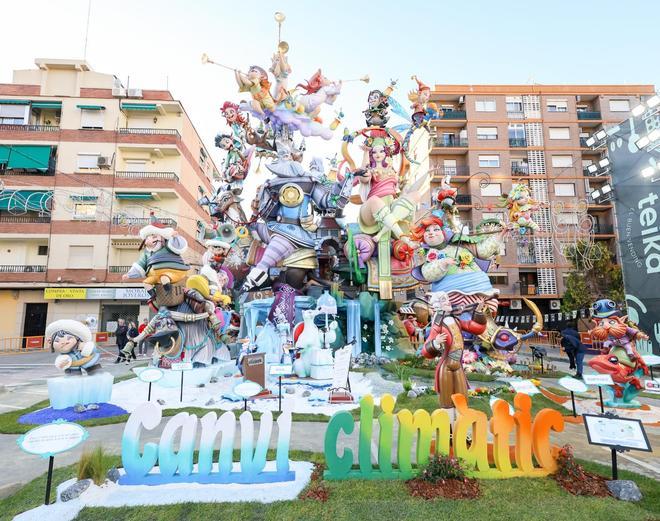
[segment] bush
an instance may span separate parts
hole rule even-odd
[[[441,481],[452,479],[462,480],[466,479],[465,471],[461,465],[461,462],[456,458],[444,455],[433,455],[426,466],[420,471],[419,478],[433,483],[437,483]]]
[[[100,485],[105,482],[107,473],[112,466],[112,456],[106,453],[101,446],[98,446],[91,451],[85,450],[79,460],[77,476],[78,480],[87,479],[92,479],[96,485]]]

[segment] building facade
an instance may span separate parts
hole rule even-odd
[[[121,277],[137,257],[140,244],[138,233],[153,214],[188,240],[189,248],[184,258],[194,267],[200,264],[204,249],[200,232],[208,215],[196,204],[200,188],[209,194],[216,167],[183,107],[168,91],[127,89],[114,76],[93,71],[86,62],[73,60],[36,60],[37,69],[14,71],[12,84],[0,84],[0,338],[42,335],[47,323],[56,319],[96,317],[100,332],[119,317],[133,318],[147,316],[146,296],[139,281],[122,282]]]
[[[606,241],[611,252],[616,253],[616,233],[612,201],[592,200],[591,192],[611,182],[608,170],[594,166],[608,154],[603,139],[593,144],[588,139],[601,129],[608,129],[627,119],[632,108],[656,93],[653,85],[602,85],[598,86],[558,85],[437,85],[431,99],[444,111],[439,119],[432,121],[430,163],[432,186],[437,188],[445,175],[452,175],[451,184],[459,189],[458,204],[462,221],[472,229],[484,218],[504,218],[507,210],[502,207],[501,197],[509,192],[515,183],[526,183],[529,187],[533,198],[543,203],[543,208],[533,215],[540,229],[525,239],[512,237],[501,254],[499,263],[489,274],[495,288],[499,289],[503,305],[515,310],[520,309],[522,296],[534,299],[544,313],[559,310],[570,265],[562,254],[563,246],[590,235],[595,241]]]

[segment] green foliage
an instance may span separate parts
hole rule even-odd
[[[466,478],[465,471],[462,466],[460,461],[456,458],[446,455],[433,455],[426,466],[420,471],[419,476],[422,480],[428,481],[434,483],[450,479],[462,480]]]
[[[603,242],[598,242],[591,244],[584,241],[577,241],[576,243],[568,246],[564,249],[564,255],[571,264],[572,268],[566,281],[566,289],[563,299],[561,311],[564,312],[589,307],[595,299],[607,297],[621,304],[625,301],[625,297],[621,267],[613,262],[614,256]]]
[[[78,480],[87,479],[92,479],[96,485],[100,485],[105,482],[107,472],[112,466],[115,458],[104,451],[103,447],[99,446],[91,450],[85,450],[81,456],[78,464],[77,475]]]

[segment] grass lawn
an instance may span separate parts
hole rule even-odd
[[[312,500],[279,502],[271,504],[252,503],[182,504],[155,507],[91,508],[84,509],[77,519],[86,521],[133,520],[167,521],[213,519],[322,521],[399,520],[447,519],[456,520],[477,520],[572,521],[577,520],[600,521],[640,521],[660,519],[660,488],[656,481],[627,471],[620,471],[620,478],[635,480],[645,497],[639,504],[620,502],[611,498],[586,498],[573,496],[564,491],[550,478],[528,479],[480,480],[482,495],[481,499],[455,501],[442,499],[427,501],[409,496],[404,483],[395,481],[361,481],[326,482],[330,493],[329,500],[324,503]],[[10,497],[0,501],[0,520],[9,520],[19,512],[41,505],[46,478],[44,474]],[[59,483],[75,475],[75,466],[55,470],[54,483]],[[291,452],[292,459],[304,459],[310,461],[322,461],[323,455]],[[608,467],[581,461],[588,470],[608,476],[610,471]]]

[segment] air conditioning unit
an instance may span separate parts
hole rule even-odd
[[[549,304],[549,308],[552,310],[559,310],[561,307],[561,301],[559,300],[551,300]]]
[[[128,89],[128,97],[139,98],[141,98],[143,94],[142,93],[142,89]]]
[[[110,158],[106,156],[99,156],[97,159],[97,166],[100,168],[108,168],[110,167],[112,162]]]
[[[126,89],[122,87],[113,87],[112,91],[112,95],[115,96],[119,97],[120,96],[126,96]]]
[[[510,303],[510,309],[519,310],[523,309],[522,308],[522,301],[519,299],[512,299]]]

